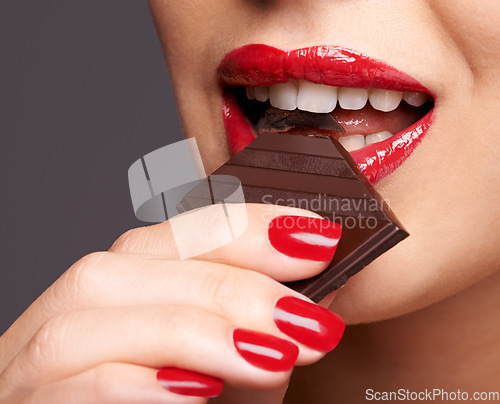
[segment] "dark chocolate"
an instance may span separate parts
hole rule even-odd
[[[317,302],[329,293],[345,284],[348,278],[358,272],[372,261],[409,235],[386,203],[361,171],[348,152],[332,137],[310,137],[287,133],[262,135],[213,173],[209,178],[211,187],[199,186],[187,193],[177,209],[184,211],[219,202],[235,191],[235,183],[225,179],[235,177],[241,182],[246,203],[266,203],[298,207],[315,212],[327,219],[336,221],[342,225],[342,235],[335,256],[325,271],[315,277],[285,284]],[[207,195],[206,189],[217,185],[218,197],[214,199],[213,193]]]
[[[315,113],[298,110],[288,111],[270,107],[265,113],[264,117],[260,119],[256,126],[256,130],[259,135],[270,133],[279,133],[286,132],[294,128],[316,128],[322,130],[340,133],[341,134],[345,133],[345,129],[341,126],[334,116],[329,113]]]

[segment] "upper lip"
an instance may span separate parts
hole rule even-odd
[[[379,88],[388,90],[421,92],[432,96],[431,92],[418,81],[409,75],[398,70],[380,60],[374,59],[352,50],[337,46],[316,46],[288,51],[284,51],[271,46],[258,44],[249,44],[236,49],[228,53],[221,62],[218,68],[218,76],[221,81],[230,85],[242,85],[263,86],[295,80],[307,80],[315,83],[336,86],[366,88]]]

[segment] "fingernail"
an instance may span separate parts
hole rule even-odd
[[[297,346],[289,341],[264,333],[241,329],[236,329],[233,334],[233,339],[235,347],[239,354],[250,364],[261,369],[278,372],[290,370],[294,365],[299,353]]]
[[[278,216],[271,221],[269,225],[268,232],[269,241],[274,248],[280,252],[290,257],[320,261],[330,261],[333,257],[341,235],[341,226],[335,222],[325,219],[301,216]]]
[[[341,317],[334,313],[317,305],[295,297],[288,296],[279,299],[274,309],[273,318],[278,328],[285,334],[297,341],[309,347],[322,352],[327,352],[332,350],[337,346],[341,339],[345,329],[345,323]]]
[[[223,386],[223,380],[197,372],[171,367],[159,369],[157,376],[157,381],[167,390],[176,394],[203,397],[216,397],[222,392]]]

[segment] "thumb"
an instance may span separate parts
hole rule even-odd
[[[285,282],[309,278],[323,271],[331,260],[335,252],[341,233],[339,225],[307,210],[275,205],[257,204],[226,204],[205,207],[179,215],[162,224],[135,229],[126,233],[113,244],[110,251],[158,255],[174,258],[192,258],[230,265],[263,273],[280,282]]]

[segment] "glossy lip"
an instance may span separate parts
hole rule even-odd
[[[218,75],[223,93],[223,116],[230,153],[234,155],[254,140],[257,135],[241,110],[227,86],[265,86],[295,80],[307,80],[315,83],[336,86],[366,88],[379,88],[388,90],[421,92],[435,98],[428,89],[415,79],[379,60],[374,59],[352,50],[336,46],[317,46],[289,51],[284,51],[268,45],[258,44],[249,44],[231,51],[222,60],[218,68]],[[414,124],[384,141],[367,146],[350,153],[371,182],[376,183],[391,173],[402,164],[420,142],[431,126],[435,107]]]

